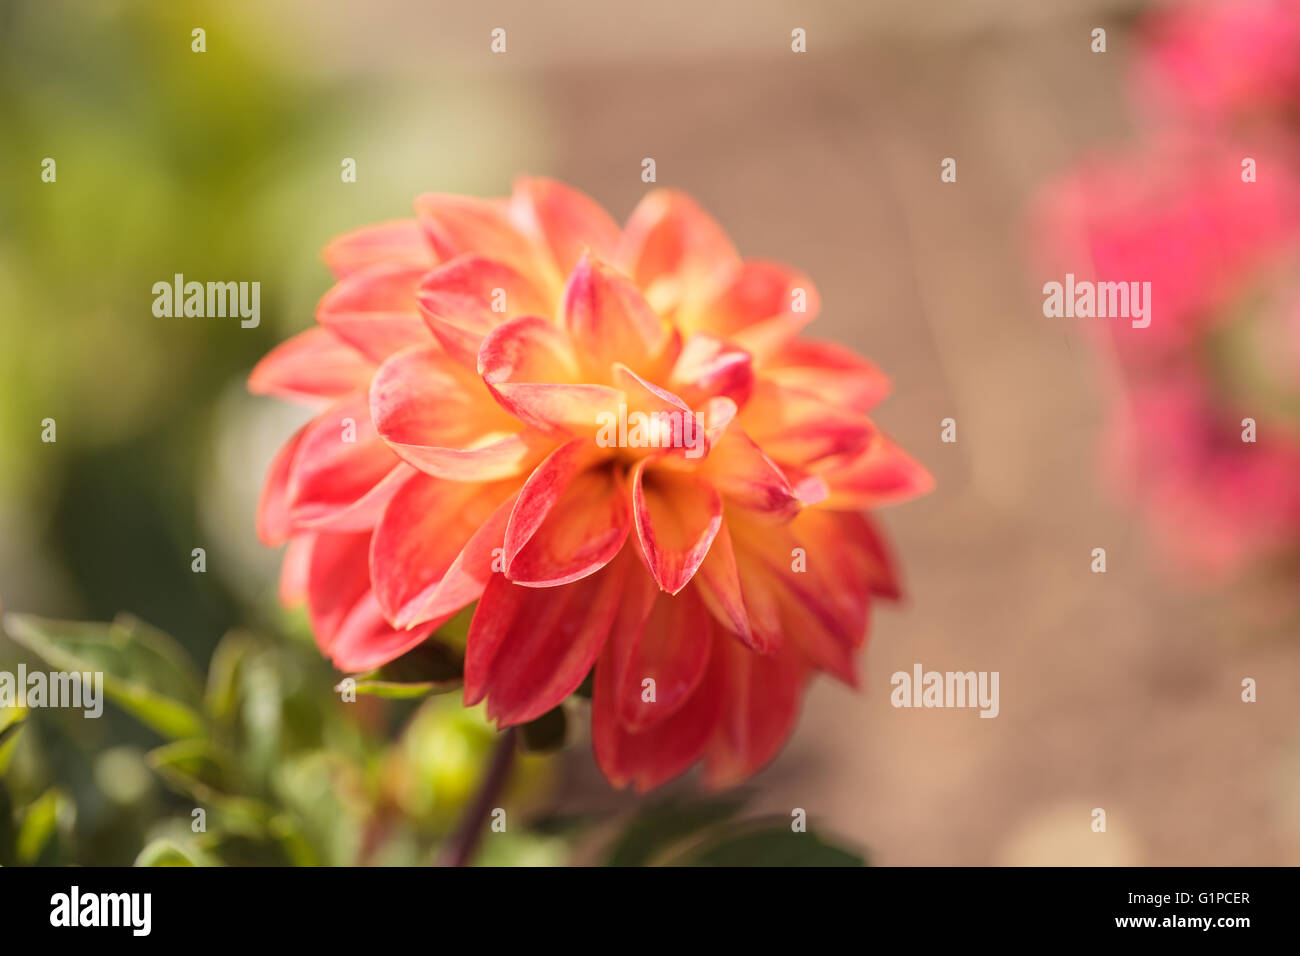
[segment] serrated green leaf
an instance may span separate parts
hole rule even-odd
[[[13,640],[59,671],[103,672],[105,694],[125,710],[162,735],[173,739],[200,736],[205,728],[200,714],[201,680],[179,646],[162,632],[126,615],[110,625],[42,619],[33,616],[10,614],[5,619],[5,630]]]
[[[640,866],[647,865],[681,841],[708,827],[731,819],[743,806],[747,799],[746,794],[732,794],[727,796],[693,801],[669,800],[642,811],[633,818],[607,852],[605,866]]]
[[[794,832],[787,821],[745,824],[721,835],[711,838],[674,861],[672,865],[742,867],[761,866],[796,867],[853,867],[866,865],[863,857],[855,852],[824,842],[814,831]]]
[[[460,654],[438,641],[427,641],[401,657],[375,670],[362,674],[352,675],[356,692],[388,698],[410,699],[451,691],[462,685],[463,660]],[[335,689],[342,690],[344,685],[340,683]]]
[[[456,690],[460,685],[460,680],[445,683],[435,682],[404,683],[379,680],[353,678],[356,682],[354,686],[356,693],[387,699],[415,699]],[[336,691],[343,691],[347,685],[341,682],[335,687]]]

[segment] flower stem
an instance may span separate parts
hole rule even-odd
[[[469,864],[481,840],[488,818],[496,807],[500,796],[509,778],[516,751],[516,728],[511,727],[502,732],[499,738],[490,764],[478,791],[438,862],[440,866],[465,866]]]

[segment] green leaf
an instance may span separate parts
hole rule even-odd
[[[27,716],[26,709],[21,707],[7,706],[0,706],[0,745],[2,745],[9,739],[11,735],[15,734]]]
[[[204,700],[205,711],[213,718],[219,720],[230,720],[235,717],[239,703],[240,673],[248,657],[259,649],[259,643],[245,632],[233,631],[226,634],[217,645],[209,664]]]
[[[191,738],[166,745],[149,752],[146,757],[147,764],[171,787],[184,795],[202,799],[201,794],[205,795],[228,788],[229,758],[209,741],[199,738]]]
[[[0,707],[0,775],[5,771],[15,747],[17,739],[27,717],[26,709],[19,707]]]
[[[362,842],[361,825],[368,807],[364,806],[358,767],[340,754],[327,751],[316,751],[288,758],[278,765],[274,787],[286,811],[300,824],[302,837],[321,850],[323,865],[347,865],[355,861]]]
[[[59,811],[63,798],[57,789],[51,788],[27,806],[20,820],[15,840],[16,848],[15,855],[20,864],[29,865],[35,863],[56,831]]]
[[[169,788],[189,798],[218,817],[223,828],[248,833],[262,833],[270,822],[274,811],[260,800],[231,794],[231,758],[224,751],[207,740],[194,738],[174,742],[149,752],[146,756],[147,763],[162,779]]]
[[[192,844],[179,842],[168,838],[157,838],[144,847],[133,862],[136,867],[179,867],[220,866],[219,860]]]
[[[270,834],[280,845],[282,851],[293,866],[304,867],[321,866],[322,862],[318,854],[304,833],[300,822],[290,814],[280,813],[270,821],[269,830]]]
[[[49,620],[26,615],[9,614],[5,619],[5,631],[17,642],[53,668],[63,671],[103,672],[105,694],[146,725],[166,737],[175,739],[202,735],[204,725],[200,713],[201,679],[181,649],[169,636],[129,616],[120,616],[112,625]]]
[[[788,821],[778,821],[742,825],[729,832],[712,838],[673,861],[673,865],[742,867],[759,866],[802,867],[852,867],[866,865],[861,855],[825,842],[814,831],[794,832]]]
[[[377,669],[364,674],[352,675],[356,692],[388,698],[415,698],[451,691],[462,684],[463,659],[459,653],[437,641],[426,641],[401,657]],[[341,682],[334,690],[342,690],[344,686]]]
[[[746,794],[734,794],[726,796],[695,801],[669,800],[643,811],[634,818],[607,852],[605,866],[645,866],[674,845],[708,827],[732,819],[748,799]]]

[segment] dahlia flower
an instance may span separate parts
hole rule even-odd
[[[929,475],[874,426],[868,414],[889,387],[876,367],[842,347],[798,337],[817,311],[818,297],[808,278],[778,263],[740,258],[719,225],[680,191],[647,194],[621,230],[590,198],[553,181],[523,178],[506,200],[424,194],[415,203],[416,218],[363,228],[329,243],[323,256],[339,281],[321,300],[315,326],[277,347],[252,371],[250,390],[312,404],[320,412],[288,441],[272,463],[259,511],[259,534],[268,545],[288,542],[280,589],[285,602],[304,601],[321,651],[343,670],[366,670],[401,656],[474,601],[464,660],[464,699],[502,726],[523,724],[553,709],[592,675],[592,739],[599,766],[614,784],[648,790],[702,761],[708,783],[725,786],[750,774],[773,757],[791,730],[805,683],[818,670],[854,684],[854,655],[865,639],[871,599],[899,594],[896,570],[866,510],[926,491]]]

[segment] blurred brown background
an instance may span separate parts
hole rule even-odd
[[[208,57],[219,58],[227,37],[309,90],[340,119],[302,140],[292,123],[268,127],[265,162],[233,201],[277,209],[275,244],[284,259],[275,315],[263,304],[267,341],[305,326],[327,282],[315,259],[323,239],[345,227],[404,214],[406,199],[423,190],[504,194],[515,172],[548,173],[582,188],[623,218],[648,187],[639,180],[643,156],[656,159],[659,183],[691,191],[729,230],[743,254],[785,259],[813,275],[825,304],[812,333],[852,345],[878,363],[896,384],[878,419],[937,476],[935,493],[884,515],[908,582],[909,602],[877,613],[859,696],[823,680],[815,686],[792,744],[755,782],[757,805],[771,811],[805,807],[813,821],[867,847],[878,864],[1108,863],[1300,864],[1300,640],[1253,621],[1246,597],[1202,592],[1160,566],[1132,515],[1114,501],[1099,473],[1099,429],[1108,414],[1107,377],[1077,326],[1041,318],[1041,278],[1025,265],[1024,206],[1042,181],[1092,147],[1125,138],[1128,29],[1141,4],[1020,0],[946,2],[500,3],[328,3],[282,0],[263,6],[192,6],[175,25],[211,23]],[[288,426],[238,395],[244,361],[230,363],[226,395],[208,444],[217,476],[257,475]],[[1001,715],[889,707],[889,676],[919,661],[926,669],[1000,671]],[[261,595],[275,561],[252,542],[252,478],[214,480],[197,521],[242,568],[230,590]],[[572,805],[617,803],[581,746],[570,756]],[[71,614],[46,574],[30,589],[32,609]],[[11,540],[0,567],[20,581],[42,565]],[[338,185],[339,157],[358,158],[359,183]],[[491,28],[507,29],[508,54],[489,53]],[[1109,52],[1090,53],[1090,30],[1108,28]],[[1107,548],[1108,574],[1090,573],[1091,548]],[[939,162],[956,158],[958,182],[940,183]],[[944,417],[958,421],[958,443],[939,442]],[[1242,678],[1258,680],[1258,703],[1240,701]],[[807,54],[790,52],[792,28],[807,30]],[[1093,807],[1106,809],[1108,833],[1090,831]]]

